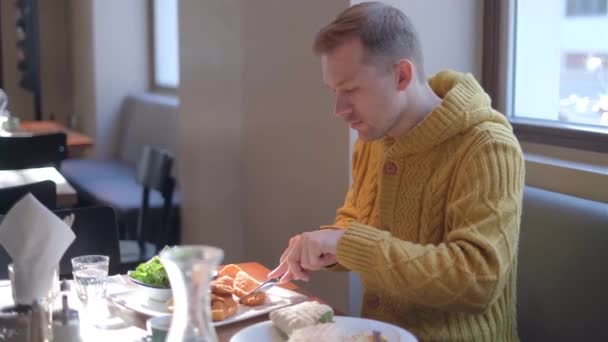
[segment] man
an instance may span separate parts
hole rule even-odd
[[[416,33],[408,18],[399,10],[376,1],[350,7],[319,32],[313,48],[321,59],[324,82],[336,93],[335,114],[359,133],[353,156],[353,182],[333,225],[293,237],[281,258],[279,266],[268,275],[284,280],[309,280],[311,271],[323,269],[346,269],[360,274],[364,288],[362,316],[393,323],[412,331],[422,341],[518,341],[515,310],[515,275],[524,173],[524,164],[521,149],[506,118],[491,108],[490,98],[471,75],[447,71],[441,72],[426,81],[420,44]]]

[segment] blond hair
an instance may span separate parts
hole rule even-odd
[[[349,39],[359,38],[366,53],[365,63],[374,63],[380,66],[390,67],[401,59],[408,59],[417,67],[419,79],[424,80],[423,59],[421,48],[417,32],[409,19],[403,12],[396,8],[379,2],[366,2],[350,7],[341,13],[329,24],[321,29],[317,34],[314,41],[313,50],[317,55],[328,53]]]

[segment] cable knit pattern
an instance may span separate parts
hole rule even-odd
[[[430,79],[430,86],[444,100],[429,116],[406,135],[397,139],[386,138],[372,142],[357,141],[353,157],[353,182],[343,207],[339,209],[335,225],[345,228],[345,233],[338,245],[338,266],[360,273],[365,290],[362,315],[402,326],[416,334],[421,341],[517,341],[515,277],[522,194],[524,183],[524,162],[520,146],[504,116],[492,109],[489,98],[471,75],[445,71]]]

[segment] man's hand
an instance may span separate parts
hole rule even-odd
[[[292,237],[287,248],[283,253],[281,257],[279,266],[269,273],[268,277],[272,278],[281,276],[280,282],[283,283],[293,280],[301,280],[308,281],[310,278],[310,271],[316,271],[326,266],[336,263],[337,243],[345,232],[341,229],[327,229],[323,230],[308,232]]]

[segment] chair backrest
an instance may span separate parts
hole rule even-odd
[[[169,189],[172,177],[171,174],[171,170],[174,159],[171,153],[167,151],[146,145],[143,149],[142,154],[137,169],[137,181],[142,187],[156,190],[160,192],[164,195]]]
[[[72,228],[76,236],[75,240],[67,250],[60,262],[60,276],[65,277],[71,277],[72,273],[71,258],[82,255],[89,255],[93,254],[106,255],[110,257],[109,273],[112,275],[120,272],[120,267],[121,263],[119,246],[118,227],[115,213],[113,208],[100,206],[98,207],[89,207],[59,210],[55,211],[58,217],[63,218],[73,213],[74,217]]]
[[[65,209],[53,211],[55,214],[62,219],[73,213],[75,217],[71,228],[75,232],[76,238],[66,251],[60,262],[59,271],[61,278],[72,278],[72,273],[71,258],[82,255],[89,255],[94,254],[110,256],[109,275],[120,273],[121,264],[118,235],[118,228],[115,213],[113,209],[109,207],[87,207],[85,208]],[[0,245],[0,279],[7,279],[8,275],[7,266],[12,260],[5,250]],[[0,224],[4,216],[0,214]]]
[[[517,298],[518,325],[521,341],[568,341],[579,340],[583,341],[608,340],[608,332],[604,326],[608,313],[608,296],[605,291],[608,278],[605,265],[608,260],[608,203],[601,203],[531,187],[525,187],[518,259]]]
[[[56,209],[57,203],[57,198],[56,185],[53,181],[47,180],[44,181],[18,186],[0,189],[0,214],[6,214],[14,204],[27,194],[30,193],[41,203],[51,210]]]
[[[20,169],[49,166],[54,166],[59,168],[61,163],[67,156],[67,137],[65,133],[55,133],[51,134],[45,134],[28,136],[6,137],[0,137],[0,169]]]
[[[175,185],[175,181],[171,174],[171,170],[174,159],[171,153],[165,150],[154,148],[149,146],[145,146],[137,170],[137,181],[143,188],[141,209],[138,218],[138,223],[137,232],[141,255],[142,257],[146,254],[144,250],[144,231],[148,226],[147,217],[149,209],[149,194],[150,190],[155,190],[160,192],[163,198],[163,210],[160,227],[157,228],[156,235],[156,251],[160,250],[167,239],[172,205],[172,198]]]

